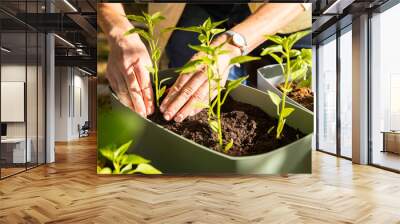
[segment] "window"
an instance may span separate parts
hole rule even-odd
[[[340,154],[345,157],[352,158],[352,34],[351,25],[342,31],[340,38]]]
[[[317,97],[318,97],[317,113],[318,131],[318,149],[324,151],[332,153],[336,153],[336,35],[331,38],[324,43],[319,45],[318,52],[318,89]]]
[[[371,107],[370,115],[371,127],[370,134],[372,143],[371,147],[371,161],[373,164],[397,170],[400,170],[400,133],[395,133],[400,130],[400,102],[399,98],[400,92],[400,68],[398,65],[398,52],[400,52],[400,44],[393,44],[398,42],[398,34],[400,30],[398,23],[400,20],[400,6],[399,4],[379,14],[375,14],[371,19],[372,38],[371,51],[372,68],[371,75],[371,94],[370,101]]]

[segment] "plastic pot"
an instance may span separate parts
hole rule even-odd
[[[288,119],[286,124],[299,130],[306,135],[302,138],[285,146],[266,153],[256,155],[237,157],[230,156],[213,150],[178,135],[147,119],[142,118],[119,103],[117,99],[112,97],[108,87],[99,85],[98,136],[98,148],[111,144],[119,145],[133,139],[134,145],[129,152],[140,155],[150,160],[153,165],[165,174],[272,174],[305,173],[311,173],[311,143],[313,128],[313,114],[298,105],[290,105],[296,109]],[[230,94],[235,100],[257,106],[271,116],[276,117],[275,107],[268,96],[263,92],[253,88],[241,85]],[[165,71],[161,76],[177,76],[172,71]]]
[[[273,64],[275,65],[270,65],[262,67],[257,70],[257,89],[266,92],[266,91],[270,91],[275,93],[279,96],[282,97],[282,92],[276,87],[283,82],[284,82],[284,78],[282,74],[283,73],[281,68],[279,64]],[[296,105],[301,108],[310,112],[313,113],[313,111],[311,111],[299,103],[289,97],[287,97],[287,102]]]

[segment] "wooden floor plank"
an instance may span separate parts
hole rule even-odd
[[[318,152],[313,152],[313,175],[289,175],[289,177],[272,176],[210,177],[155,177],[99,176],[95,173],[96,159],[96,142],[95,135],[78,141],[56,145],[56,163],[42,166],[0,181],[0,223],[179,223],[400,223],[400,175],[369,166],[354,165],[349,161]]]

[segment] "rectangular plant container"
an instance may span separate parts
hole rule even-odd
[[[226,155],[203,146],[176,134],[149,120],[141,117],[119,103],[116,98],[112,97],[108,87],[99,85],[98,148],[111,144],[119,145],[133,139],[134,145],[129,152],[140,155],[147,159],[151,160],[151,164],[166,174],[272,174],[305,173],[311,173],[311,141],[313,129],[313,114],[297,105],[290,105],[296,109],[288,119],[286,124],[301,131],[306,136],[288,145],[266,153],[256,155],[237,157]],[[260,108],[272,117],[276,117],[276,108],[265,93],[253,88],[242,85],[230,93],[234,99]],[[172,76],[171,72],[164,72],[163,76]]]
[[[261,90],[262,91],[267,92],[268,90],[275,93],[279,96],[282,97],[282,92],[276,87],[280,84],[285,81],[282,73],[283,73],[281,68],[279,64],[273,64],[275,65],[270,65],[262,67],[257,70],[257,89]],[[301,108],[308,111],[309,112],[313,113],[313,111],[311,111],[299,103],[289,97],[287,97],[287,102],[296,105]],[[309,72],[311,72],[310,69]]]

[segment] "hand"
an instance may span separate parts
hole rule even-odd
[[[133,34],[126,36],[124,34],[129,28],[124,29],[114,30],[109,36],[110,52],[107,67],[106,75],[111,87],[120,99],[121,103],[135,111],[140,115],[144,117],[153,113],[154,109],[153,93],[149,73],[146,67],[152,65],[147,49],[137,34]]]
[[[164,119],[168,121],[172,119],[177,122],[183,121],[186,117],[195,115],[203,109],[195,107],[199,102],[208,104],[209,96],[209,86],[206,68],[203,68],[193,73],[187,74],[181,74],[170,90],[160,107],[160,111],[164,114]],[[224,50],[230,51],[229,54],[220,55],[218,59],[218,68],[221,75],[221,85],[224,86],[228,77],[230,67],[229,64],[231,58],[241,55],[240,49],[228,43],[223,46]],[[224,42],[228,37],[222,35],[213,42],[212,45],[218,45]],[[215,89],[215,83],[212,83],[211,89],[213,90],[212,97],[213,98],[217,95],[217,91]],[[194,55],[191,60],[192,60],[200,55]]]

